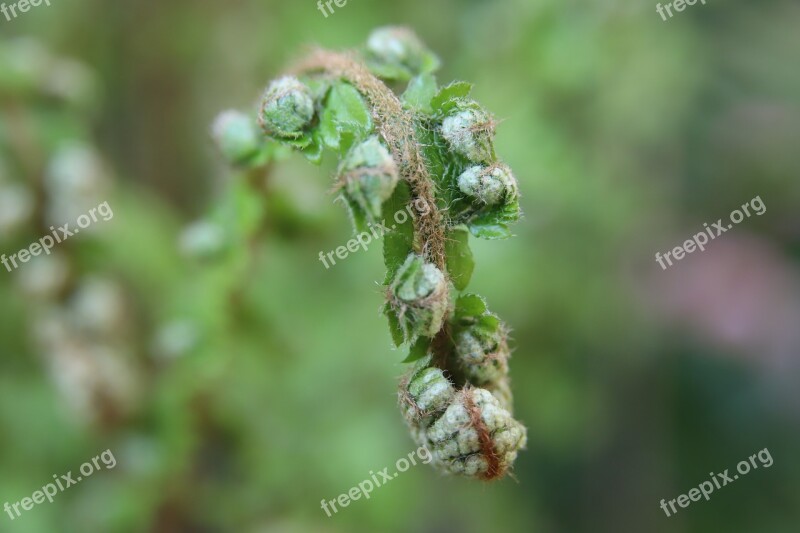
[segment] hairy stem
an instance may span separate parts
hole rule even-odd
[[[340,53],[316,48],[289,71],[293,74],[306,74],[314,72],[321,72],[327,75],[344,79],[351,84],[366,98],[378,130],[388,146],[404,180],[408,181],[414,199],[422,199],[427,207],[423,211],[412,201],[416,213],[415,230],[420,239],[420,253],[446,274],[445,233],[442,216],[435,202],[435,187],[419,147],[414,125],[414,117],[404,109],[399,99],[386,85],[375,76],[351,53]]]

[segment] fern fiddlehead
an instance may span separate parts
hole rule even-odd
[[[395,344],[409,346],[408,363],[415,363],[412,370],[400,381],[399,404],[414,439],[431,450],[434,464],[443,472],[489,480],[503,477],[526,442],[526,428],[512,416],[512,399],[508,373],[508,327],[489,311],[483,297],[464,292],[475,268],[468,242],[470,233],[476,238],[497,239],[510,237],[508,226],[520,217],[518,185],[510,169],[496,158],[493,143],[495,122],[491,115],[469,96],[471,84],[458,82],[439,88],[433,74],[440,62],[409,29],[392,27],[375,30],[363,50],[343,53],[317,49],[266,88],[256,118],[267,137],[302,152],[311,162],[318,163],[325,148],[339,156],[337,193],[347,207],[357,233],[384,215],[407,209],[415,215],[384,237],[386,303],[384,308]],[[218,119],[215,134],[223,154],[235,165],[261,164],[247,126],[230,118]],[[407,89],[399,96],[388,87],[407,82]]]

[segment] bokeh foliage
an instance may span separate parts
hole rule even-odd
[[[0,20],[1,37],[31,36],[55,54],[80,60],[93,71],[97,93],[64,116],[48,101],[35,104],[3,94],[0,105],[0,141],[10,177],[24,181],[26,171],[9,151],[12,99],[39,125],[43,146],[78,137],[102,151],[116,183],[107,198],[116,213],[99,244],[77,239],[72,255],[81,272],[113,277],[126,289],[135,336],[131,344],[145,392],[132,417],[101,426],[78,422],[55,388],[34,341],[37,310],[18,288],[16,276],[0,270],[0,502],[18,500],[109,447],[119,466],[97,474],[13,522],[0,515],[3,531],[758,531],[793,532],[798,521],[798,418],[800,243],[798,160],[800,74],[796,67],[800,8],[789,0],[696,4],[665,24],[649,3],[615,0],[590,3],[558,0],[351,2],[325,19],[312,2],[76,0],[33,10],[11,23]],[[514,328],[513,384],[517,416],[529,427],[529,450],[519,455],[513,479],[489,486],[441,477],[420,465],[329,519],[319,506],[413,450],[392,395],[405,353],[393,349],[380,309],[381,256],[378,245],[326,270],[316,257],[349,239],[349,221],[327,195],[335,161],[323,160],[321,170],[294,156],[273,167],[264,196],[248,194],[262,182],[228,172],[208,139],[208,127],[218,109],[253,106],[264,86],[309,42],[335,48],[359,45],[372,28],[389,23],[409,24],[443,60],[441,78],[473,81],[473,95],[501,118],[496,145],[520,181],[524,219],[513,227],[516,239],[474,245],[476,265],[470,289],[491,296],[492,308]],[[665,273],[651,259],[758,194],[769,208]],[[767,446],[776,461],[668,519],[657,506]],[[211,211],[232,245],[213,261],[184,258],[178,251],[182,228]],[[158,334],[175,322],[194,325],[195,341],[177,357],[158,357]],[[34,229],[1,250],[14,252],[37,235]]]

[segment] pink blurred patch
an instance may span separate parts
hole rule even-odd
[[[800,354],[800,276],[797,269],[781,251],[768,242],[738,229],[736,234],[730,232],[709,243],[705,252],[695,251],[664,271],[654,263],[653,272],[649,274],[646,290],[647,304],[661,318],[676,323],[712,343],[765,366],[782,367],[797,365],[796,355]]]

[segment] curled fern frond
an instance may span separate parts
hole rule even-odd
[[[510,168],[497,159],[494,147],[495,119],[469,96],[471,85],[462,81],[439,87],[434,76],[440,61],[410,29],[391,27],[375,30],[362,50],[342,53],[317,49],[268,86],[259,107],[258,120],[268,138],[298,151],[315,164],[326,150],[339,157],[336,191],[348,207],[356,232],[363,231],[367,223],[404,210],[414,215],[384,237],[386,313],[395,344],[410,347],[406,362],[416,362],[412,371],[400,382],[400,407],[416,442],[431,449],[435,465],[443,472],[489,480],[503,477],[526,442],[526,429],[511,414],[512,397],[508,373],[508,327],[489,311],[482,296],[464,294],[475,266],[468,237],[495,239],[511,237],[509,226],[520,217],[518,185]],[[230,162],[248,158],[255,148],[245,130],[245,123],[220,118],[219,143]],[[399,96],[386,83],[409,82]]]

